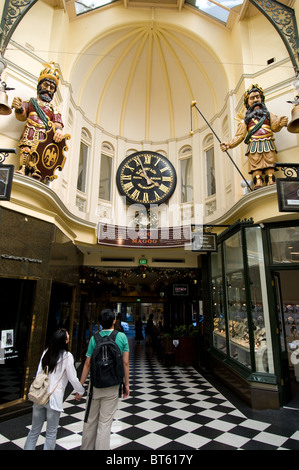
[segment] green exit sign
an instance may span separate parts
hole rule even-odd
[[[139,265],[145,265],[149,262],[148,261],[147,259],[139,259]]]

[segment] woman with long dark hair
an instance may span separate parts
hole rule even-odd
[[[61,328],[55,332],[51,339],[48,347],[42,356],[38,367],[37,374],[41,373],[48,366],[49,374],[49,392],[54,390],[50,397],[49,402],[45,405],[40,405],[34,404],[32,414],[32,427],[27,437],[24,450],[34,450],[44,422],[47,420],[46,435],[46,439],[44,445],[44,450],[55,450],[56,438],[60,415],[63,410],[63,405],[64,391],[69,381],[76,392],[84,395],[85,389],[79,382],[74,364],[74,360],[73,356],[68,350],[69,335],[65,329]]]

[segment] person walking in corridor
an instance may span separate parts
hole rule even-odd
[[[138,317],[135,323],[135,339],[138,345],[140,342],[140,341],[144,339],[143,334],[143,325],[142,320]]]
[[[77,393],[84,394],[85,390],[79,381],[74,364],[74,360],[73,356],[68,350],[69,334],[65,329],[61,328],[55,332],[50,341],[49,346],[44,352],[42,356],[38,367],[37,374],[41,373],[48,366],[49,374],[49,391],[55,389],[46,405],[38,405],[34,403],[32,414],[32,427],[28,435],[25,443],[24,450],[34,450],[44,422],[47,421],[46,434],[46,439],[43,448],[45,450],[55,450],[57,431],[61,412],[63,411],[63,400],[66,387],[69,381]]]
[[[118,405],[120,385],[123,385],[122,390],[123,399],[129,397],[129,346],[127,338],[125,334],[114,330],[116,315],[109,309],[105,309],[101,311],[99,321],[103,329],[97,334],[104,338],[106,336],[115,335],[115,342],[119,352],[122,356],[123,384],[119,382],[111,386],[105,386],[97,387],[93,381],[94,376],[92,366],[94,363],[93,358],[93,354],[97,346],[97,342],[95,336],[91,337],[86,355],[86,358],[81,377],[80,382],[84,384],[91,370],[90,395],[87,401],[87,407],[88,413],[85,419],[83,429],[81,450],[110,450],[110,437],[113,420]],[[80,394],[76,394],[76,399],[81,400]],[[108,356],[107,350],[103,354]],[[89,400],[91,400],[89,409]]]

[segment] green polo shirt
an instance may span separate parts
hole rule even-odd
[[[129,346],[127,337],[124,333],[120,332],[117,333],[115,340],[116,343],[120,349],[121,353],[130,351],[129,350]],[[93,353],[94,349],[96,345],[96,341],[94,337],[95,336],[92,336],[89,342],[89,343],[86,355],[87,357],[91,357]],[[103,331],[103,330],[99,332],[101,336],[107,336],[111,334],[112,330],[107,330]]]

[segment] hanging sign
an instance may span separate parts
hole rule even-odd
[[[277,178],[276,181],[277,191],[279,210],[281,212],[299,212],[299,178]]]
[[[13,179],[14,169],[14,165],[12,165],[0,164],[0,201],[3,200],[7,201],[10,200],[11,191]]]
[[[193,232],[192,235],[193,235],[192,244],[192,251],[195,252],[216,252],[217,250],[217,235],[212,233],[200,232]]]

